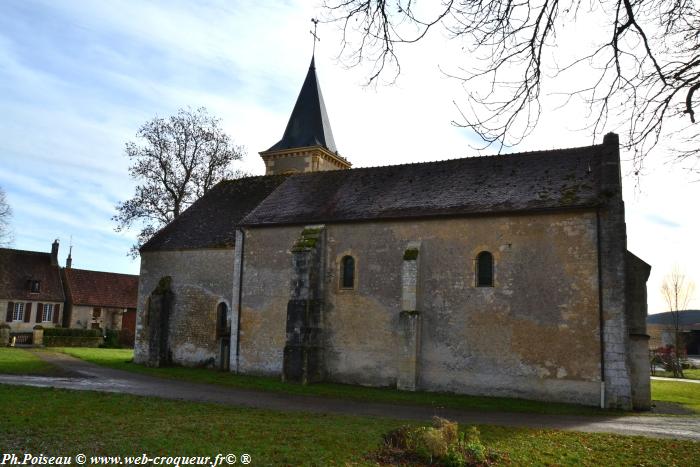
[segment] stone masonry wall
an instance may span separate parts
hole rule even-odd
[[[361,223],[327,225],[326,307],[324,323],[326,377],[332,381],[379,386],[396,386],[398,375],[402,303],[402,270],[404,250],[413,242],[420,241],[420,279],[416,309],[421,314],[417,370],[417,389],[519,397],[597,405],[600,397],[600,352],[596,212],[575,212],[518,216]],[[290,289],[291,248],[304,226],[248,229],[246,239],[240,346],[241,372],[280,375],[285,338],[285,318]],[[486,250],[494,255],[494,287],[476,287],[474,261],[479,252]],[[356,265],[355,288],[350,290],[339,287],[339,264],[344,255],[353,255]]]
[[[173,311],[169,318],[168,343],[173,363],[189,366],[218,366],[221,356],[220,343],[216,336],[216,313],[218,304],[224,302],[230,311],[232,299],[233,285],[233,249],[212,249],[204,250],[145,252],[141,254],[141,270],[139,282],[138,303],[136,325],[135,361],[140,364],[148,361],[147,331],[144,312],[148,297],[163,276],[172,276],[171,288],[174,295]]]
[[[628,410],[632,408],[632,391],[630,379],[630,354],[631,346],[626,318],[626,271],[625,262],[627,253],[626,244],[626,229],[624,207],[621,190],[621,180],[619,156],[619,143],[617,135],[607,134],[603,142],[607,146],[601,170],[601,191],[606,203],[599,209],[600,251],[600,270],[601,280],[604,285],[601,291],[601,299],[603,319],[603,341],[605,389],[604,404],[608,407],[619,408]]]
[[[238,369],[241,373],[272,375],[282,375],[283,353],[286,341],[287,306],[290,299],[290,288],[292,265],[292,248],[304,227],[280,227],[271,229],[254,229],[246,231],[244,242],[244,265],[242,281],[241,312],[240,319]]]
[[[93,318],[93,314],[95,307],[91,306],[73,305],[72,307],[69,327],[74,328],[92,328],[93,323],[97,324],[100,328],[104,328],[116,330],[121,330],[121,319],[124,309],[100,307],[100,318]]]

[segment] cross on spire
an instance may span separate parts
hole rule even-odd
[[[316,55],[315,54],[315,50],[317,40],[318,41],[320,42],[320,38],[318,36],[316,32],[317,30],[317,26],[319,22],[319,20],[315,18],[312,18],[311,21],[314,25],[314,27],[313,31],[309,31],[310,33],[313,37],[313,47],[312,56]]]

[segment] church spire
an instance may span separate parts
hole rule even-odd
[[[320,40],[316,32],[318,20],[312,19],[315,28],[310,32],[313,37],[314,45],[310,66],[285,130],[281,139],[274,145],[260,154],[266,165],[266,175],[277,174],[286,174],[327,170],[350,169],[351,163],[339,155],[336,146],[316,73],[315,60],[315,50],[316,42]]]
[[[320,146],[335,154],[337,151],[325,105],[316,73],[315,59],[312,55],[310,66],[287,125],[281,140],[267,150],[272,151],[313,146]]]

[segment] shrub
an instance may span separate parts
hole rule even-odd
[[[44,336],[69,337],[101,337],[101,330],[97,329],[84,329],[62,328],[44,328]]]
[[[120,348],[121,346],[119,342],[119,332],[108,328],[105,332],[105,336],[104,343],[99,346],[102,348]]]
[[[458,424],[435,416],[432,426],[413,427],[403,426],[386,434],[384,438],[384,444],[376,456],[381,463],[401,464],[418,462],[451,467],[476,466],[489,465],[499,458],[498,454],[486,448],[480,440],[480,433],[476,427],[469,427],[465,432],[460,432]]]

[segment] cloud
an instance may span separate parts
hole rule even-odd
[[[294,1],[281,2],[91,1],[8,0],[0,3],[0,112],[7,117],[0,126],[0,179],[15,210],[16,247],[46,251],[55,236],[62,238],[62,252],[72,234],[77,267],[137,273],[139,265],[124,256],[132,242],[130,233],[115,233],[110,219],[116,202],[130,198],[134,187],[123,152],[125,142],[133,140],[140,125],[156,115],[167,116],[183,106],[205,106],[221,119],[226,131],[249,151],[242,168],[260,175],[265,169],[257,154],[280,139],[308,68],[311,53],[310,18],[318,14],[310,2]],[[466,91],[458,80],[446,79],[440,69],[466,56],[458,43],[433,34],[417,46],[401,48],[402,72],[393,86],[364,87],[368,68],[344,68],[337,60],[339,33],[334,25],[320,24],[315,62],[338,148],[357,167],[435,160],[476,155],[479,142],[471,131],[450,124],[460,116],[453,102],[463,103]],[[628,248],[653,266],[649,284],[650,311],[664,310],[658,289],[664,274],[676,263],[686,267],[688,275],[700,281],[700,249],[696,247],[700,223],[692,201],[700,198],[700,184],[689,184],[690,177],[676,166],[664,164],[672,142],[665,142],[650,161],[639,188],[627,161],[623,166]],[[544,95],[542,120],[530,139],[512,151],[580,146],[597,142],[580,129],[586,109],[579,100],[559,109],[560,97]],[[581,41],[581,29],[563,34],[558,40]]]
[[[681,227],[681,224],[670,220],[658,214],[650,213],[645,216],[647,220],[655,224],[670,228],[676,229]]]

